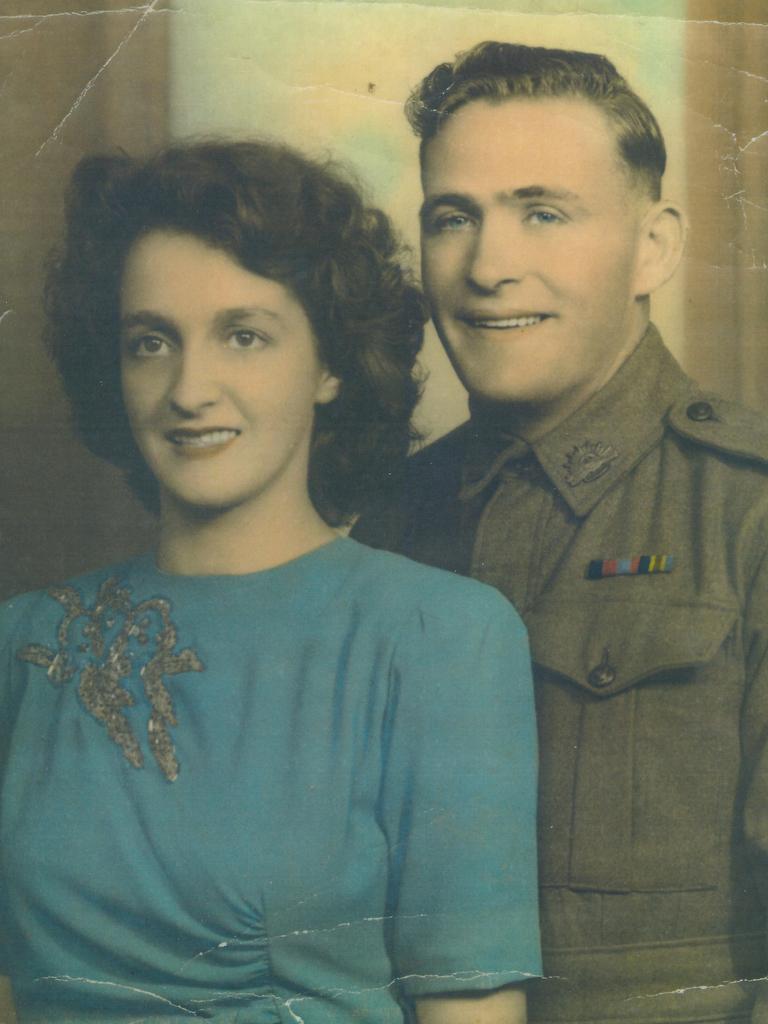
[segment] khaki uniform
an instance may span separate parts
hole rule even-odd
[[[531,1021],[674,1022],[768,1021],[768,997],[758,979],[768,974],[765,950],[765,906],[768,884],[768,420],[700,390],[684,375],[651,326],[639,347],[598,395],[532,447],[480,421],[466,424],[414,457],[401,500],[358,523],[357,538],[494,584],[515,604],[529,629],[535,670],[541,751],[540,874],[545,978],[528,989]]]

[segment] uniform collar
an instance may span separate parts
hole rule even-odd
[[[470,423],[463,469],[461,498],[467,500],[480,493],[508,464],[534,456],[554,487],[576,515],[585,516],[619,480],[623,478],[661,437],[667,412],[676,400],[691,390],[691,383],[664,345],[656,328],[650,323],[640,343],[607,384],[586,403],[549,433],[531,444],[510,435],[476,417]]]

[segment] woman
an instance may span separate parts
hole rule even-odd
[[[54,1021],[401,1022],[412,1009],[421,1024],[521,1021],[525,1002],[518,982],[538,971],[534,829],[534,746],[529,671],[523,627],[507,603],[490,589],[361,546],[333,531],[394,472],[407,447],[418,388],[412,373],[424,323],[420,299],[400,268],[391,227],[338,174],[285,148],[259,143],[179,145],[143,163],[123,157],[87,159],[74,174],[65,249],[49,275],[51,347],[87,446],[124,468],[135,490],[160,514],[155,553],[7,603],[1,610],[2,913],[7,961],[21,1021]]]

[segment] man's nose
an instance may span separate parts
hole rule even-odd
[[[185,344],[178,353],[168,396],[171,407],[178,414],[185,416],[194,416],[203,409],[216,403],[221,389],[217,379],[216,361],[210,345],[202,344]]]
[[[517,282],[526,275],[525,262],[527,258],[523,239],[512,218],[500,217],[487,219],[477,231],[468,261],[467,278],[471,286],[482,293],[492,293],[504,284]]]

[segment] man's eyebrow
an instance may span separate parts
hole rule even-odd
[[[578,194],[568,190],[553,188],[541,185],[530,185],[497,193],[496,198],[503,203],[512,204],[531,200],[581,202],[581,198]],[[422,205],[419,214],[420,222],[425,223],[436,209],[443,206],[455,208],[477,216],[481,213],[481,205],[469,195],[461,193],[441,193],[427,198]]]
[[[460,193],[442,193],[426,198],[419,211],[419,218],[422,223],[426,222],[434,210],[442,206],[447,206],[462,210],[468,213],[475,215],[480,213],[480,205],[468,195]]]
[[[579,195],[569,190],[552,188],[540,185],[532,185],[508,191],[503,191],[497,195],[502,201],[511,202],[534,199],[543,200],[580,201]]]

